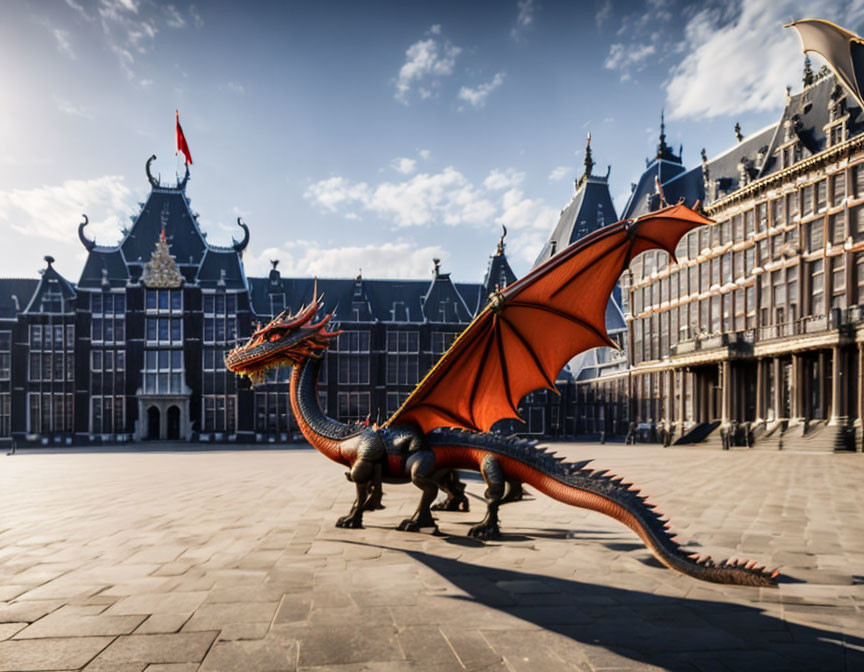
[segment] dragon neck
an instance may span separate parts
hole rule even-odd
[[[314,357],[310,357],[293,368],[290,383],[290,394],[292,411],[302,433],[308,442],[320,452],[334,461],[345,463],[340,448],[340,442],[358,431],[327,416],[321,408],[317,390],[317,383],[322,360]]]

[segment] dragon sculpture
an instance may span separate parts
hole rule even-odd
[[[258,382],[266,369],[291,364],[290,395],[292,411],[305,438],[322,454],[348,468],[347,478],[356,485],[356,498],[349,513],[337,521],[337,527],[361,528],[364,512],[380,507],[381,483],[412,483],[423,492],[415,514],[398,525],[400,530],[416,531],[437,526],[431,510],[440,486],[457,503],[461,495],[454,469],[478,470],[485,481],[486,516],[469,534],[485,539],[500,535],[498,510],[506,495],[525,483],[560,502],[600,512],[621,522],[636,533],[661,564],[707,582],[771,587],[779,570],[769,572],[754,562],[730,560],[719,562],[684,551],[669,530],[669,524],[634,486],[601,470],[589,469],[588,462],[568,462],[531,442],[489,432],[493,424],[502,418],[518,418],[517,403],[529,391],[543,387],[554,390],[555,376],[575,354],[596,346],[615,346],[604,329],[607,300],[618,278],[636,255],[658,247],[672,255],[680,239],[689,230],[712,222],[680,203],[634,219],[611,224],[571,244],[518,281],[496,292],[400,407],[382,426],[347,425],[326,416],[318,402],[317,381],[324,352],[340,332],[327,329],[332,313],[315,321],[322,304],[317,297],[294,316],[286,311],[225,356],[228,369]]]

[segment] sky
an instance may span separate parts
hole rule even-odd
[[[88,232],[101,244],[115,243],[149,191],[143,163],[155,153],[154,172],[171,181],[183,169],[174,147],[174,114],[178,110],[194,162],[186,192],[211,243],[224,244],[241,235],[235,219],[242,216],[252,232],[245,258],[248,275],[263,275],[277,258],[283,275],[429,278],[435,256],[458,282],[480,281],[504,224],[508,227],[507,252],[517,275],[525,274],[573,193],[573,182],[582,172],[586,134],[591,132],[596,174],[611,166],[610,189],[619,212],[657,142],[660,112],[665,109],[667,141],[695,166],[703,146],[711,156],[731,146],[737,121],[746,135],[777,121],[787,86],[800,90],[803,58],[796,33],[782,25],[800,18],[828,18],[860,34],[864,29],[864,0],[698,2],[647,0],[444,2],[161,2],[154,0],[4,0],[0,14],[0,277],[35,277],[49,253],[64,276],[77,282],[86,254],[75,233],[83,212],[91,218]]]

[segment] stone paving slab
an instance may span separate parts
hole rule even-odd
[[[464,537],[471,523],[482,517],[482,481],[469,480],[470,513],[439,513],[440,535],[400,533],[393,527],[415,509],[418,493],[412,486],[386,486],[384,510],[367,515],[364,530],[338,530],[332,524],[350,508],[353,492],[339,468],[311,450],[135,453],[23,454],[0,459],[0,671],[73,670],[121,672],[310,671],[585,670],[671,670],[675,672],[722,672],[748,670],[864,670],[864,455],[729,452],[574,444],[558,447],[574,459],[596,458],[596,464],[635,481],[668,516],[688,547],[717,557],[747,557],[782,568],[786,582],[772,590],[704,584],[661,567],[627,528],[596,513],[570,508],[538,495],[502,509],[503,540],[486,543]]]

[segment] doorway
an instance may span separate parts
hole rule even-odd
[[[156,440],[160,439],[160,410],[155,406],[150,406],[147,411],[147,440]]]
[[[169,440],[180,440],[180,409],[176,406],[170,406],[167,411],[167,434],[166,438]]]

